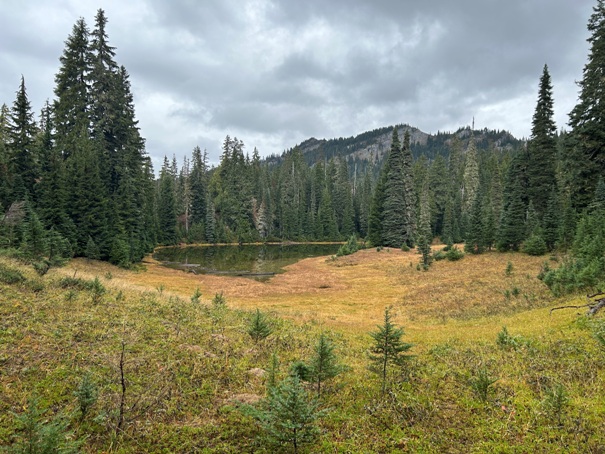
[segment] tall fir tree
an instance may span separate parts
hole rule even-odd
[[[23,76],[11,111],[9,135],[9,144],[10,167],[13,174],[13,181],[12,196],[13,200],[22,200],[34,197],[34,187],[39,174],[39,160],[36,151],[35,140],[37,130],[27,93]]]
[[[207,157],[205,151],[203,155],[198,145],[193,149],[192,158],[192,166],[190,176],[191,206],[191,222],[195,224],[203,224],[205,220],[206,214],[207,182]]]
[[[597,0],[597,4],[593,8],[593,12],[588,22],[588,31],[592,34],[588,39],[590,46],[588,61],[584,67],[582,80],[578,82],[580,89],[578,102],[571,112],[569,123],[572,129],[570,146],[565,157],[567,173],[571,176],[568,180],[571,187],[573,204],[577,208],[585,208],[593,198],[594,192],[599,176],[605,174],[605,78],[603,78],[603,67],[605,67],[605,0]]]
[[[404,189],[404,199],[405,203],[403,207],[403,215],[405,229],[404,234],[404,242],[409,247],[413,247],[416,240],[416,195],[414,191],[413,180],[413,158],[411,150],[411,139],[409,129],[405,130],[402,148],[402,153],[403,165],[402,165]]]
[[[555,168],[557,156],[556,135],[556,126],[554,120],[553,100],[551,80],[547,65],[545,65],[540,79],[538,100],[532,123],[532,130],[528,146],[528,161],[527,165],[528,195],[540,219],[544,216],[550,195],[555,185]]]
[[[0,108],[0,213],[3,213],[5,208],[7,209],[10,202],[9,198],[12,185],[12,174],[10,170],[10,161],[8,145],[9,141],[9,110],[7,104],[3,104]]]
[[[404,209],[406,204],[402,148],[398,137],[397,128],[394,128],[392,134],[391,145],[386,164],[388,169],[385,188],[385,196],[383,208],[382,235],[383,245],[399,248],[405,243],[405,218]]]
[[[167,157],[166,156],[160,173],[158,193],[158,228],[159,226],[158,240],[161,244],[170,245],[177,243],[177,226],[176,211],[175,188],[175,175],[174,175]]]
[[[511,163],[508,170],[506,184],[504,190],[504,198],[500,226],[497,239],[497,250],[504,251],[512,250],[517,251],[526,236],[525,223],[527,207],[526,196],[526,185],[524,185],[524,176],[526,159],[522,151],[516,154]]]
[[[56,98],[53,104],[53,117],[55,131],[56,145],[61,156],[65,159],[72,155],[83,139],[89,139],[90,118],[89,85],[90,60],[89,41],[89,30],[84,19],[80,18],[73,27],[72,32],[67,39],[64,51],[60,59],[61,66],[55,77],[55,86],[54,93]]]

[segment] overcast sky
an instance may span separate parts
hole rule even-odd
[[[0,102],[12,106],[22,73],[33,109],[38,113],[45,100],[53,97],[54,79],[65,42],[76,20],[82,16],[92,30],[96,10],[103,7],[109,20],[107,28],[110,44],[116,47],[116,60],[130,72],[137,116],[157,171],[163,156],[175,154],[180,161],[197,145],[208,150],[212,162],[218,161],[221,143],[227,134],[243,140],[249,153],[257,146],[262,156],[281,152],[310,137],[322,138],[349,137],[374,128],[406,122],[426,132],[452,131],[471,122],[474,116],[476,128],[506,129],[519,138],[529,136],[543,64],[548,64],[553,81],[557,127],[563,129],[579,92],[575,81],[580,80],[588,52],[586,25],[596,0],[252,0],[26,0],[22,2],[0,0]]]

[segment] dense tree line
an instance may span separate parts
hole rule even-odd
[[[128,72],[114,61],[115,51],[109,44],[106,30],[107,18],[100,9],[95,18],[95,27],[91,32],[83,19],[78,20],[66,42],[59,70],[55,78],[54,101],[45,105],[37,123],[28,99],[24,78],[22,79],[12,109],[3,105],[0,124],[0,201],[4,214],[0,228],[0,237],[4,246],[21,248],[35,255],[59,260],[75,254],[110,260],[116,264],[125,265],[138,261],[157,244],[156,207],[153,170],[136,122]],[[34,248],[30,244],[35,229],[40,239]]]
[[[553,89],[547,65],[542,69],[530,140],[523,142],[492,132],[462,128],[453,135],[439,134],[429,137],[426,144],[411,143],[409,125],[373,130],[354,139],[323,140],[314,153],[304,153],[297,147],[276,158],[262,159],[255,148],[250,156],[242,139],[226,136],[218,165],[210,167],[207,153],[196,147],[181,163],[165,158],[157,179],[138,128],[127,70],[115,62],[115,48],[108,43],[106,14],[99,9],[91,32],[83,19],[78,20],[66,42],[56,79],[53,102],[47,102],[36,122],[28,99],[25,82],[22,78],[12,109],[3,104],[0,114],[0,203],[3,214],[0,225],[1,246],[18,248],[30,255],[60,259],[74,255],[104,259],[125,266],[138,261],[158,244],[175,244],[179,242],[243,242],[277,240],[345,240],[356,234],[375,246],[416,247],[426,256],[435,237],[449,245],[464,242],[467,253],[481,253],[493,248],[539,254],[572,246],[578,219],[596,205],[605,172],[603,86],[600,70],[605,64],[605,8],[600,0],[589,23],[591,50],[584,72],[578,104],[570,114],[570,131],[557,132],[553,111]],[[390,147],[381,160],[376,154],[363,159],[348,152],[366,146],[387,131],[391,131]]]

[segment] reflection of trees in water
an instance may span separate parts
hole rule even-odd
[[[267,254],[267,247],[268,246],[264,245],[259,248],[256,257],[253,263],[251,271],[255,273],[260,273],[265,272],[266,268],[265,269],[265,265]]]
[[[190,268],[194,265],[199,265],[198,272],[242,273],[240,272],[261,273],[282,272],[284,267],[301,259],[309,257],[335,254],[338,249],[339,245],[299,245],[249,245],[227,246],[194,246],[182,248],[164,248],[157,251],[153,257],[160,261],[189,265],[182,268]]]

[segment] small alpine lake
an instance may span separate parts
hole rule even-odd
[[[241,276],[263,281],[268,279],[275,274],[284,272],[284,267],[305,258],[335,255],[342,243],[268,243],[266,244],[223,245],[205,245],[164,247],[156,249],[153,255],[154,259],[160,261],[165,266],[199,274],[215,274],[231,276]]]

